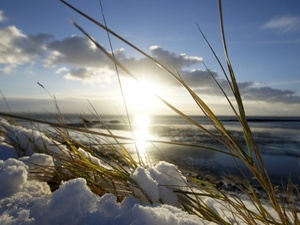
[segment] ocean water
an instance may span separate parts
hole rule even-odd
[[[278,184],[285,183],[289,177],[295,183],[300,183],[299,179],[300,175],[300,118],[266,117],[249,117],[248,120],[256,141],[264,160],[272,181]],[[219,177],[223,176],[229,173],[237,175],[239,174],[237,167],[232,157],[213,151],[208,150],[204,148],[198,148],[178,146],[165,146],[155,155],[155,149],[151,152],[162,161],[164,155],[171,160],[176,162],[180,166],[184,167],[203,175],[208,174],[213,174]],[[154,117],[152,120],[152,126],[149,132],[159,138],[164,138],[168,140],[188,143],[215,148],[226,151],[225,147],[199,129],[185,121],[175,116],[173,117]],[[242,129],[238,122],[232,117],[222,117],[221,119],[226,127],[246,150]],[[194,120],[198,122],[210,131],[214,130],[213,126],[204,117],[193,117]],[[244,170],[247,175],[251,178],[251,174]],[[238,162],[242,167],[244,166]]]
[[[152,163],[162,160],[168,161],[176,164],[185,169],[201,176],[211,174],[217,177],[221,177],[229,174],[239,175],[235,161],[230,156],[214,151],[206,149],[209,148],[215,148],[224,151],[228,151],[225,147],[203,131],[178,116],[157,116],[139,115],[130,119],[132,128],[136,140],[136,145],[132,144],[133,141],[121,140],[134,156],[137,148],[142,157]],[[300,174],[300,117],[249,117],[248,120],[256,141],[264,160],[272,181],[279,184],[284,183],[290,178],[295,183],[300,184],[299,178]],[[115,135],[128,137],[132,137],[132,132],[130,132],[129,123],[126,117],[116,116],[105,116],[101,117],[102,123],[95,116],[89,115],[64,114],[64,123],[71,126],[91,129],[98,131],[105,132],[105,127],[109,128]],[[221,120],[225,126],[241,144],[245,148],[242,129],[234,117],[221,117]],[[214,133],[214,128],[211,124],[205,117],[197,116],[191,117],[208,130]],[[57,116],[43,114],[37,115],[31,115],[31,117],[56,122]],[[204,147],[183,146],[172,144],[167,144],[162,142],[176,142],[200,146]],[[92,139],[86,139],[78,133],[74,134],[79,139],[86,142]],[[32,127],[32,124],[19,120],[22,125]],[[100,137],[97,143],[101,143],[102,139]],[[251,180],[251,175],[245,172]],[[46,127],[39,127],[39,129],[46,129]],[[236,162],[243,168],[239,161]],[[149,140],[156,140],[152,142]]]

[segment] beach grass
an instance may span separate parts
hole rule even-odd
[[[232,156],[243,177],[243,181],[231,177],[227,178],[235,183],[246,199],[252,203],[253,207],[249,208],[240,195],[232,195],[222,190],[213,183],[191,177],[183,181],[186,188],[176,187],[170,188],[177,196],[181,205],[185,210],[206,220],[215,222],[219,224],[230,224],[235,223],[217,212],[212,203],[216,201],[223,206],[231,214],[231,218],[250,224],[299,224],[298,210],[296,204],[300,197],[294,185],[290,182],[287,187],[283,187],[283,191],[289,200],[284,202],[278,195],[278,188],[272,184],[269,174],[248,122],[237,80],[229,56],[226,41],[226,32],[223,18],[222,1],[218,1],[220,21],[221,38],[226,62],[224,66],[201,29],[198,25],[199,32],[222,69],[231,93],[227,93],[213,75],[211,76],[222,92],[236,118],[242,127],[246,148],[236,139],[210,107],[179,75],[135,45],[108,28],[105,23],[103,24],[63,0],[60,1],[108,33],[108,38],[112,35],[146,57],[159,67],[165,70],[166,74],[176,80],[190,95],[203,114],[210,121],[214,128],[214,132],[205,128],[205,127],[161,97],[154,93],[158,99],[175,113],[223,145],[229,152],[205,146],[193,146],[223,153]],[[56,165],[51,171],[52,175],[51,183],[54,188],[58,187],[61,182],[78,177],[84,177],[93,192],[101,196],[107,193],[114,193],[120,202],[127,196],[132,195],[148,203],[155,203],[149,194],[132,176],[132,172],[140,168],[149,168],[149,164],[140,157],[138,149],[136,151],[137,159],[133,157],[122,141],[136,142],[134,135],[127,137],[115,135],[108,127],[104,133],[86,128],[80,128],[66,125],[60,112],[55,97],[49,93],[53,100],[61,119],[56,123],[29,118],[8,113],[0,113],[1,116],[27,120],[36,123],[41,123],[51,126],[64,145],[53,142],[62,152],[56,156]],[[102,52],[114,63],[119,78],[119,69],[142,85],[144,84],[115,57],[111,46],[111,53],[101,45],[77,23],[72,23]],[[83,143],[70,135],[69,131],[82,133],[96,144],[98,148],[93,148],[89,145]],[[259,184],[264,196],[260,195],[245,174],[238,161],[243,164]],[[129,130],[133,131],[130,115],[127,109],[126,97],[123,93],[121,80],[118,78],[124,105],[126,109],[126,118],[129,122]],[[105,127],[103,120],[95,109],[93,115]],[[169,142],[163,142],[170,145],[190,145],[185,143]],[[153,143],[162,143],[163,141],[148,140]],[[165,203],[161,198],[159,203]],[[105,22],[104,12],[102,13]],[[46,90],[44,86],[39,85]]]

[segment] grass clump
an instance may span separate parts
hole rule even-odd
[[[198,25],[199,31],[214,55],[222,70],[229,86],[231,93],[226,93],[220,83],[212,76],[219,88],[223,93],[233,113],[243,129],[245,148],[229,131],[219,118],[211,109],[200,96],[193,91],[178,74],[174,72],[160,62],[101,23],[64,1],[60,0],[65,4],[108,33],[108,38],[111,34],[125,43],[166,71],[166,73],[182,85],[214,127],[214,133],[207,129],[192,118],[162,98],[156,95],[165,105],[203,132],[212,137],[227,148],[230,152],[222,152],[232,156],[244,177],[243,183],[231,178],[238,188],[246,197],[246,201],[250,202],[253,207],[249,208],[249,204],[245,204],[245,199],[238,195],[230,195],[222,190],[216,185],[207,181],[191,178],[187,180],[179,173],[171,173],[165,175],[176,180],[175,185],[165,183],[159,184],[171,190],[170,194],[175,193],[181,207],[190,213],[198,216],[206,220],[213,221],[219,224],[232,224],[235,220],[249,224],[300,224],[296,204],[299,199],[299,193],[295,193],[293,183],[289,184],[286,193],[288,204],[278,197],[278,190],[272,183],[259,149],[256,143],[248,123],[238,84],[230,60],[226,43],[226,35],[223,18],[222,2],[219,0],[219,7],[220,23],[224,53],[226,62],[224,66]],[[109,193],[115,194],[120,201],[126,196],[133,195],[149,203],[159,202],[167,204],[169,200],[161,196],[151,196],[145,187],[135,178],[138,172],[150,177],[159,172],[159,167],[152,167],[142,160],[137,150],[138,159],[134,159],[122,141],[136,142],[135,138],[114,135],[108,127],[104,133],[86,128],[80,128],[66,125],[63,121],[56,123],[17,116],[10,113],[0,113],[1,116],[12,117],[50,126],[59,138],[60,142],[45,138],[40,144],[36,144],[33,134],[27,136],[34,149],[38,149],[42,152],[50,151],[55,160],[55,165],[53,169],[50,182],[53,187],[58,186],[61,181],[79,177],[84,177],[92,191],[100,196]],[[115,65],[116,71],[121,70],[135,80],[139,82],[138,78],[116,59],[111,48],[111,54],[79,25],[73,22],[75,26],[105,54]],[[265,194],[263,197],[259,195],[256,188],[254,188],[239,165],[238,161],[243,163],[251,174],[257,181]],[[73,137],[69,132],[79,132],[89,138],[90,142],[94,143],[93,147],[80,141]],[[213,207],[215,201],[224,207],[223,213]],[[105,127],[106,125],[99,115],[95,113],[95,117]],[[179,143],[171,142],[170,144],[187,145],[184,143]],[[128,122],[131,116],[126,109]],[[213,151],[222,151],[217,149],[205,147]],[[126,99],[123,94],[123,100],[126,108]],[[232,94],[235,100],[229,99]],[[129,130],[133,129],[130,124]],[[121,89],[122,85],[119,79]]]

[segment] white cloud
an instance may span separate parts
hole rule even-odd
[[[26,62],[30,59],[29,58],[26,54],[23,54],[22,49],[15,45],[15,44],[19,39],[19,41],[23,40],[27,38],[19,29],[14,26],[10,26],[0,30],[1,41],[0,46],[0,63],[5,64],[11,64],[20,62]]]
[[[17,27],[13,26],[10,26],[0,29],[1,42],[0,43],[0,64],[3,64],[4,66],[1,70],[6,73],[10,73],[13,69],[20,65],[27,63],[33,63],[35,59],[43,54],[46,50],[44,42],[45,43],[52,35],[40,34],[33,36],[28,36],[23,33]]]
[[[286,16],[277,17],[272,19],[266,23],[261,27],[264,29],[272,29],[280,31],[285,33],[290,32],[299,32],[300,30],[300,16],[294,16],[284,15]]]
[[[180,58],[181,56],[184,60],[198,62],[202,62],[203,60],[203,58],[202,57],[194,56],[188,56],[184,53],[182,53],[181,55],[180,53]]]
[[[157,49],[162,48],[160,46],[156,45],[152,45],[152,47],[151,45],[149,49],[152,51],[156,50]]]
[[[6,19],[6,17],[4,15],[4,11],[2,10],[0,10],[0,22],[4,22]]]
[[[55,68],[55,67],[57,63],[55,62],[59,62],[59,58],[61,57],[61,53],[58,51],[51,51],[47,58],[44,61],[44,66],[46,67],[50,67]]]
[[[58,69],[54,72],[57,74],[63,74],[65,72],[69,71],[66,67],[62,67]]]
[[[9,74],[18,66],[14,64],[9,64],[0,69],[0,71],[1,71],[5,74]]]

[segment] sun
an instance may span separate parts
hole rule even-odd
[[[140,83],[132,79],[131,80],[127,79],[124,82],[124,94],[128,108],[135,114],[152,114],[162,106],[162,105],[161,101],[154,95],[156,94],[160,96],[164,95],[165,93],[164,89],[159,85],[152,82],[148,80],[144,80],[144,81]]]

